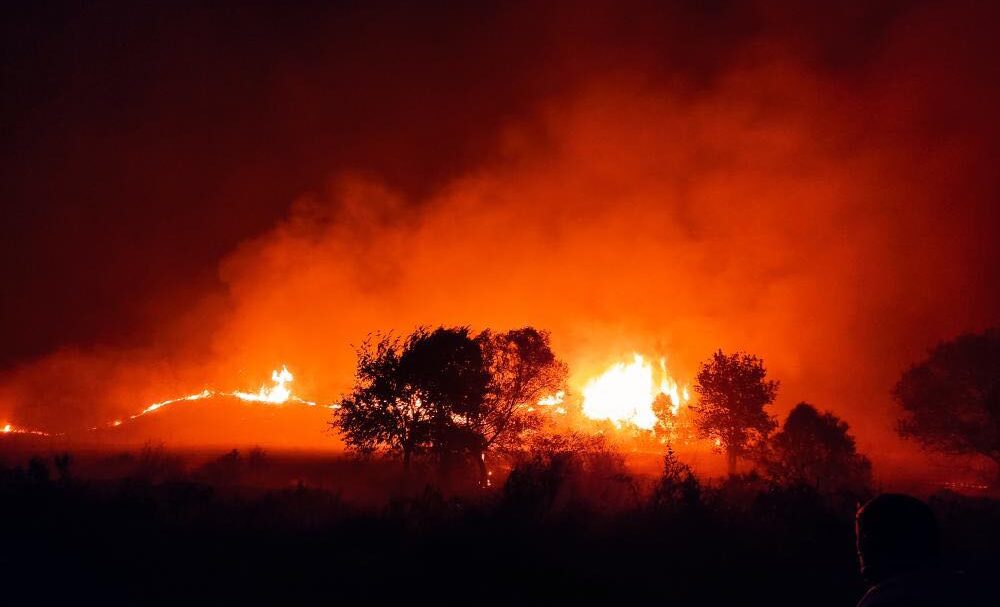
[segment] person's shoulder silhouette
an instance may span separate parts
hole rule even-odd
[[[967,591],[961,575],[941,569],[938,527],[933,513],[925,503],[908,495],[890,493],[876,496],[858,510],[856,521],[857,548],[862,575],[872,586],[859,603],[858,607],[938,606],[967,604]]]

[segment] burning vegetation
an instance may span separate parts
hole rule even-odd
[[[832,606],[852,601],[863,592],[853,548],[856,503],[872,495],[871,463],[857,449],[846,422],[805,402],[796,406],[780,425],[764,411],[778,387],[757,356],[717,352],[704,362],[689,391],[640,355],[613,365],[584,386],[618,385],[625,395],[616,409],[605,403],[591,419],[584,408],[601,390],[575,395],[567,384],[568,369],[551,351],[548,334],[531,328],[476,333],[464,327],[421,328],[406,336],[374,335],[359,348],[355,388],[331,405],[315,405],[292,392],[293,375],[284,366],[257,392],[232,391],[220,394],[251,407],[325,407],[350,447],[366,457],[355,458],[230,449],[220,455],[179,452],[148,444],[138,451],[57,453],[12,466],[0,456],[0,522],[6,549],[21,554],[60,554],[62,585],[43,584],[49,573],[18,560],[9,567],[19,575],[6,596],[38,605],[102,590],[105,604],[133,604],[154,589],[163,601],[183,600],[195,585],[199,600],[253,604],[308,600],[334,587],[343,600],[462,602],[489,587],[492,599],[514,602],[530,595],[555,604],[600,601],[721,603],[760,598],[773,605],[800,604],[802,596],[819,593],[811,603]],[[1000,507],[995,501],[945,491],[934,494],[929,502],[945,533],[964,542],[945,557],[968,572],[969,580],[987,579],[994,569]],[[753,471],[714,479],[697,473],[673,445],[684,445],[677,433],[753,463]],[[655,450],[662,465],[646,475],[626,463],[629,448]],[[182,398],[152,404],[136,415],[165,416]],[[639,408],[649,406],[656,421],[643,425]],[[433,583],[444,569],[449,572],[448,584]]]
[[[221,391],[205,389],[197,393],[168,399],[153,403],[124,419],[114,419],[105,424],[102,428],[116,428],[174,404],[223,397],[230,397],[246,403],[258,403],[271,405],[298,404],[315,407],[317,403],[302,398],[292,393],[289,385],[295,378],[284,364],[280,370],[274,370],[271,377],[273,385],[263,385],[255,392],[237,390]],[[39,429],[22,428],[8,423],[0,428],[0,433],[29,434],[40,436],[63,435],[67,433],[54,433]],[[100,430],[103,426],[95,426],[88,429],[92,431]]]
[[[0,251],[0,605],[379,604],[846,605],[875,585],[860,607],[890,603],[901,587],[923,602],[974,606],[960,594],[934,591],[1000,572],[1000,332],[1000,245],[999,3],[978,1],[798,2],[785,0],[505,2],[56,2],[6,2],[1,23],[0,183],[6,220]]]
[[[440,327],[420,328],[405,337],[374,333],[357,351],[357,371],[353,390],[325,405],[292,392],[293,373],[284,365],[255,391],[210,389],[149,404],[135,413],[73,434],[21,426],[9,421],[0,426],[0,435],[73,439],[83,432],[114,431],[178,404],[227,398],[251,406],[279,408],[294,405],[332,411],[332,428],[349,449],[364,455],[398,456],[407,470],[415,459],[434,461],[445,476],[476,470],[479,486],[491,487],[496,463],[506,472],[534,445],[559,436],[591,436],[636,457],[661,454],[665,449],[690,456],[710,452],[725,453],[728,475],[736,474],[738,461],[784,482],[804,482],[817,487],[831,484],[861,490],[872,482],[871,462],[859,452],[846,422],[805,402],[795,406],[782,427],[768,409],[778,393],[779,382],[770,378],[761,359],[751,354],[717,352],[703,362],[691,385],[670,374],[665,356],[652,363],[638,352],[583,381],[579,387],[571,386],[569,368],[552,350],[549,333],[529,327],[503,332]],[[996,391],[996,332],[992,330],[940,345],[928,360],[905,372],[894,392],[908,414],[900,419],[900,432],[932,449],[996,460],[996,437],[988,433],[995,416],[991,403]],[[978,490],[989,487],[974,480],[949,481],[950,486]],[[962,415],[944,415],[944,408]]]

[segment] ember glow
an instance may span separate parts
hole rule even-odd
[[[289,401],[310,406],[317,406],[316,402],[303,399],[293,394],[288,386],[295,378],[284,364],[281,369],[272,371],[272,386],[262,385],[256,393],[236,390],[227,392],[220,392],[206,389],[198,393],[154,403],[148,406],[140,412],[129,417],[132,420],[156,411],[168,405],[180,402],[200,400],[218,396],[229,396],[247,402],[281,405]],[[121,420],[115,420],[111,425],[116,427],[122,424]]]
[[[667,371],[665,359],[661,358],[658,367],[654,367],[642,355],[635,353],[631,363],[616,363],[601,375],[590,380],[583,389],[583,413],[590,419],[612,421],[616,427],[632,425],[645,430],[653,430],[658,420],[652,404],[660,394],[667,396],[671,402],[670,415],[677,416],[681,406],[689,401],[689,392],[686,386],[680,385]]]
[[[50,434],[46,432],[38,430],[24,428],[13,425],[9,423],[5,423],[0,429],[0,434],[6,435],[15,434],[26,434],[42,436],[49,436]]]

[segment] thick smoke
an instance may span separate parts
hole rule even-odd
[[[356,345],[372,330],[406,331],[419,324],[460,324],[501,329],[529,324],[550,330],[559,353],[570,365],[574,385],[633,351],[666,355],[674,373],[686,380],[715,348],[748,350],[762,356],[782,384],[777,413],[804,399],[844,417],[875,459],[909,447],[895,440],[888,391],[902,370],[938,340],[1000,322],[996,275],[996,122],[987,112],[999,98],[996,83],[978,68],[993,43],[966,33],[976,17],[931,6],[899,15],[845,66],[819,62],[808,35],[786,36],[780,19],[731,48],[709,82],[694,84],[644,69],[602,69],[586,74],[569,90],[546,96],[527,117],[508,120],[494,134],[491,153],[432,192],[414,197],[371,174],[340,173],[291,204],[286,220],[228,253],[219,265],[222,293],[196,299],[193,309],[154,330],[157,341],[135,349],[65,350],[9,370],[3,383],[1,413],[21,423],[63,428],[133,412],[141,403],[211,386],[252,388],[283,362],[297,374],[296,392],[321,401],[333,400],[350,385]]]

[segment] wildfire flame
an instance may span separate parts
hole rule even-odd
[[[665,359],[661,358],[655,367],[637,353],[631,363],[616,363],[600,375],[588,381],[582,391],[582,411],[586,417],[596,420],[609,420],[618,427],[629,425],[648,430],[654,429],[659,421],[653,408],[653,404],[662,394],[670,400],[669,415],[676,418],[682,405],[690,399],[687,387],[676,381],[668,372]],[[175,403],[206,399],[218,396],[231,397],[247,402],[274,405],[281,405],[291,402],[313,407],[318,404],[293,394],[289,385],[295,378],[286,365],[271,372],[272,385],[263,385],[255,392],[238,390],[220,391],[205,389],[197,393],[151,403],[136,413],[89,429],[116,428]],[[550,408],[552,412],[561,415],[567,414],[564,405],[567,393],[561,391],[541,397],[537,402],[537,406]],[[0,427],[0,434],[28,434],[51,436],[46,431],[24,428],[8,423]],[[325,408],[336,409],[339,405],[331,404]]]
[[[635,353],[631,363],[616,363],[603,373],[587,382],[582,391],[584,416],[597,420],[609,420],[617,427],[628,424],[647,430],[655,429],[658,419],[653,409],[653,402],[662,394],[670,400],[670,414],[675,417],[684,403],[688,402],[690,397],[687,387],[681,385],[668,373],[665,359],[660,358],[658,369],[645,360],[642,355]],[[659,381],[655,380],[659,370]]]
[[[15,426],[9,423],[5,423],[0,429],[0,434],[29,434],[43,436],[50,436],[50,434],[42,431]]]
[[[560,390],[553,394],[541,397],[538,401],[538,405],[543,406],[554,406],[562,404],[565,398],[565,391]]]
[[[283,365],[280,371],[276,370],[272,371],[272,380],[275,386],[269,387],[262,385],[257,393],[250,393],[238,391],[231,392],[231,395],[246,401],[279,404],[285,403],[291,398],[308,405],[313,406],[317,403],[302,400],[292,396],[287,384],[293,380],[294,376],[288,371],[287,367]]]
[[[125,419],[116,419],[103,426],[112,428],[121,426],[127,421],[132,421],[170,405],[179,402],[200,400],[218,396],[229,396],[248,402],[281,405],[291,401],[297,403],[309,406],[317,406],[316,402],[303,399],[293,394],[288,384],[293,381],[294,377],[284,364],[281,369],[272,371],[272,386],[262,385],[257,392],[248,392],[237,390],[225,392],[206,389],[197,393],[153,403]],[[50,436],[48,432],[18,427],[8,423],[0,428],[0,434],[32,434],[44,436]],[[326,405],[327,408],[337,408],[337,405]],[[101,426],[95,426],[89,430],[97,430]]]
[[[221,392],[206,389],[198,393],[154,403],[148,406],[140,412],[129,417],[132,420],[178,402],[199,400],[219,396],[230,396],[248,402],[271,404],[279,405],[291,401],[309,406],[317,406],[316,402],[306,400],[292,394],[288,385],[295,378],[284,364],[280,370],[272,371],[273,386],[262,385],[256,393],[236,390],[227,392]],[[121,424],[117,423],[112,423],[113,427]]]
[[[558,415],[566,415],[566,410],[562,405],[565,399],[566,395],[565,391],[559,390],[553,394],[541,397],[537,402],[537,405],[543,407],[550,407],[553,412]],[[529,411],[534,410],[534,407],[529,407]]]

